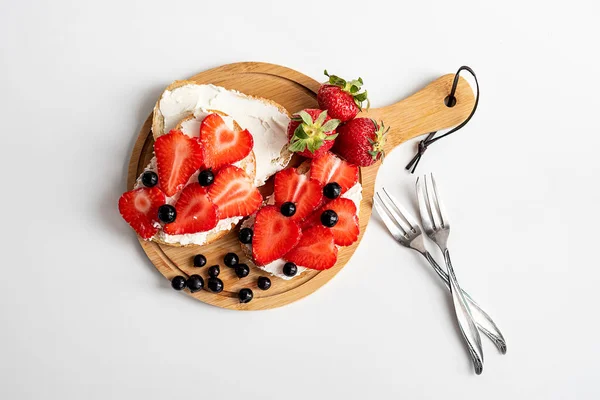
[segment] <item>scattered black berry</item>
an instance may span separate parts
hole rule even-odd
[[[284,265],[283,270],[283,272],[285,276],[291,277],[295,276],[297,273],[297,267],[294,263],[290,262],[288,262]]]
[[[246,303],[250,302],[253,298],[253,293],[251,289],[247,288],[244,288],[239,291],[238,296],[240,300],[240,303]]]
[[[244,228],[240,230],[239,235],[239,239],[241,243],[246,244],[250,244],[252,241],[253,234],[253,230],[250,228]]]
[[[238,277],[241,278],[248,276],[248,275],[250,271],[248,265],[244,264],[237,264],[235,267],[235,272]]]
[[[185,277],[181,276],[177,276],[172,279],[171,284],[172,288],[179,291],[184,289],[186,285],[186,281]]]
[[[338,221],[338,216],[336,212],[332,210],[325,210],[321,215],[320,219],[322,224],[326,227],[332,227],[336,225]]]
[[[281,205],[280,210],[283,215],[287,217],[289,217],[293,216],[296,212],[296,207],[294,203],[292,202],[286,202]]]
[[[334,199],[338,198],[341,194],[341,186],[336,182],[332,182],[327,184],[326,184],[323,190],[323,192],[324,196],[330,199]]]
[[[158,212],[158,219],[161,221],[165,223],[170,223],[176,220],[176,211],[174,206],[168,204],[164,204],[159,207]]]
[[[141,180],[144,186],[149,187],[153,187],[157,185],[158,181],[158,176],[155,172],[151,171],[147,171],[143,173]]]
[[[214,265],[210,267],[208,271],[210,277],[216,277],[218,276],[220,272],[220,268],[219,265]]]
[[[207,170],[203,170],[199,173],[198,177],[198,181],[201,186],[208,186],[213,183],[214,179],[214,175],[212,171],[209,169]]]
[[[223,283],[220,278],[214,277],[209,277],[207,285],[208,287],[212,292],[217,293],[221,292],[223,289]]]
[[[264,290],[268,290],[271,286],[271,282],[269,278],[267,277],[262,276],[258,278],[257,285],[259,289]]]
[[[203,289],[204,285],[204,281],[202,277],[200,275],[194,274],[187,279],[186,285],[189,289],[191,293],[194,293],[199,291]]]
[[[205,256],[201,254],[197,254],[194,258],[193,263],[195,267],[202,267],[207,264],[207,260]]]
[[[237,254],[230,252],[231,253],[227,253],[224,257],[224,262],[226,266],[230,267],[234,267],[238,264],[239,260]]]

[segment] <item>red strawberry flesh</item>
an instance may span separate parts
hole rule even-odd
[[[243,159],[252,151],[253,145],[253,137],[247,130],[237,131],[230,128],[219,114],[213,113],[205,117],[201,124],[200,131],[200,141],[203,145],[205,162],[205,166],[209,168],[218,169],[226,165],[234,163]]]
[[[291,218],[298,221],[302,220],[307,216],[321,203],[323,195],[322,194],[323,187],[317,180],[311,179],[306,175],[298,174],[296,168],[291,168],[278,172],[275,177],[274,188],[275,204],[279,207],[286,202],[293,202],[296,207],[296,212]]]
[[[167,134],[162,136],[157,139],[154,146],[157,162],[157,170],[159,178],[159,183],[161,188],[167,196],[171,197],[183,188],[190,178],[203,164],[203,155],[201,146],[196,140],[184,134],[181,131],[173,130]]]
[[[158,187],[148,188],[142,187],[125,193],[120,197],[118,205],[121,215],[137,233],[142,239],[149,239],[155,235],[158,231],[160,226],[158,222],[158,208],[165,203],[165,195]]]
[[[217,208],[212,202],[208,196],[207,190],[198,183],[191,183],[183,189],[176,203],[174,204],[177,214],[175,221],[167,224],[163,228],[164,232],[170,235],[189,234],[207,231],[215,227],[219,219]]]
[[[284,256],[285,260],[293,262],[297,265],[316,270],[323,270],[331,268],[335,265],[337,258],[337,248],[335,245],[333,235],[329,229],[322,226],[315,226],[302,231],[302,236],[297,246],[296,246]]]
[[[328,183],[336,182],[341,186],[342,194],[344,193],[358,182],[359,172],[358,167],[341,159],[329,152],[327,152],[321,156],[312,160],[310,172],[310,177],[317,180],[324,186]]]
[[[234,166],[227,166],[218,171],[214,181],[209,187],[209,195],[213,202],[217,206],[221,219],[238,216],[247,216],[255,212],[260,206],[263,200],[262,196],[256,187],[254,187],[252,180],[242,169]]]
[[[259,210],[256,216],[252,242],[252,253],[254,261],[257,265],[264,265],[274,261],[282,257],[298,244],[300,239],[301,231],[297,223],[291,219],[286,217],[281,214],[278,207],[274,206],[266,206]]]
[[[338,198],[326,204],[312,214],[305,222],[302,227],[303,230],[313,226],[321,225],[320,217],[323,212],[327,210],[334,210],[338,216],[338,221],[335,226],[329,228],[333,235],[335,244],[341,246],[349,246],[357,240],[359,235],[359,223],[357,215],[357,208],[353,201],[347,198]]]

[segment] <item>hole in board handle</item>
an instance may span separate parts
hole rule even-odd
[[[447,107],[451,108],[455,106],[457,102],[456,97],[452,96],[446,96],[445,100],[444,98],[444,103]]]

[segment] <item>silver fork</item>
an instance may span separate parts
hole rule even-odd
[[[414,217],[401,206],[400,204],[393,196],[389,195],[385,188],[383,188],[383,195],[378,192],[374,198],[374,206],[389,231],[398,243],[406,247],[416,251],[426,258],[431,266],[437,274],[450,290],[450,285],[447,273],[440,267],[429,252],[425,248],[421,230]],[[502,354],[506,354],[507,348],[505,340],[502,334],[497,326],[490,316],[479,306],[467,292],[463,290],[463,294],[468,303],[472,314],[478,329],[488,337],[495,345]]]
[[[427,235],[432,241],[438,245],[444,256],[449,278],[451,292],[458,323],[472,358],[476,374],[481,374],[483,369],[483,354],[480,336],[473,319],[471,312],[457,280],[450,258],[447,243],[450,229],[448,217],[439,199],[438,192],[433,175],[431,175],[429,181],[425,175],[422,180],[417,179],[416,187],[417,195],[421,218],[424,230]]]

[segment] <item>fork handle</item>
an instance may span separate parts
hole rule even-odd
[[[459,285],[452,266],[448,249],[447,248],[443,251],[448,273],[450,290],[452,295],[456,315],[459,326],[469,350],[474,367],[477,375],[481,374],[483,370],[483,353],[481,343],[480,336],[463,293]]]
[[[490,339],[502,354],[506,354],[507,350],[506,342],[501,332],[493,320],[475,301],[464,289],[462,291],[463,295],[469,306],[473,318],[478,329]],[[428,251],[421,253],[428,261],[437,274],[446,285],[449,290],[450,288],[449,278],[447,274],[437,263]]]

